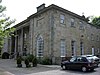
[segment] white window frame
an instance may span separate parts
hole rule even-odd
[[[80,25],[79,28],[80,30],[84,29],[84,26],[82,21],[80,21],[79,24]]]
[[[65,24],[65,15],[61,14],[60,15],[60,22],[61,24]]]
[[[37,39],[37,57],[43,57],[43,52],[44,46],[43,37],[41,36],[40,35]]]
[[[95,49],[96,48],[92,47],[92,55],[96,54],[95,53]]]
[[[27,38],[27,34],[25,32],[24,36],[25,40]]]
[[[91,39],[93,42],[94,38],[94,35],[92,33],[91,35]]]
[[[81,55],[85,54],[84,53],[84,46],[83,42],[80,42],[80,47]]]
[[[60,46],[61,57],[65,57],[66,55],[66,50],[65,43],[65,39],[61,39]]]
[[[75,27],[75,19],[73,18],[71,18],[71,27]]]
[[[98,47],[97,52],[98,53],[100,53],[100,49]]]
[[[100,39],[98,35],[97,36],[97,41],[100,41]]]
[[[72,55],[73,56],[77,55],[76,54],[76,41],[72,40],[71,43]]]

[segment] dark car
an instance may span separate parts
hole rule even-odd
[[[96,64],[97,63],[92,60],[87,58],[88,57],[80,56],[76,56],[72,57],[69,61],[65,61],[61,62],[61,65],[62,69],[80,69],[84,72],[91,70],[91,71],[95,70],[93,69],[97,67],[95,67]]]

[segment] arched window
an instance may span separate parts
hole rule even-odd
[[[43,37],[42,36],[38,36],[37,41],[37,57],[43,57],[43,52],[44,46]]]

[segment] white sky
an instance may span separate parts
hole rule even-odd
[[[73,12],[79,15],[83,15],[82,14],[84,11],[84,15],[87,16],[94,16],[92,15],[96,16],[100,16],[100,0],[2,0],[2,3],[1,4],[7,7],[6,15],[11,17],[11,19],[15,19],[17,20],[16,23],[18,23],[22,21],[28,17],[33,14],[37,11],[36,8],[37,7],[42,4],[45,3],[46,7],[52,4],[58,5],[59,6],[63,8]]]

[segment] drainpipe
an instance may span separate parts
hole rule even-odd
[[[51,31],[50,29],[51,33],[51,61],[53,65],[55,63],[54,54],[54,16],[52,12],[51,14],[50,17],[51,15],[50,19],[51,23],[50,21],[50,25]]]

